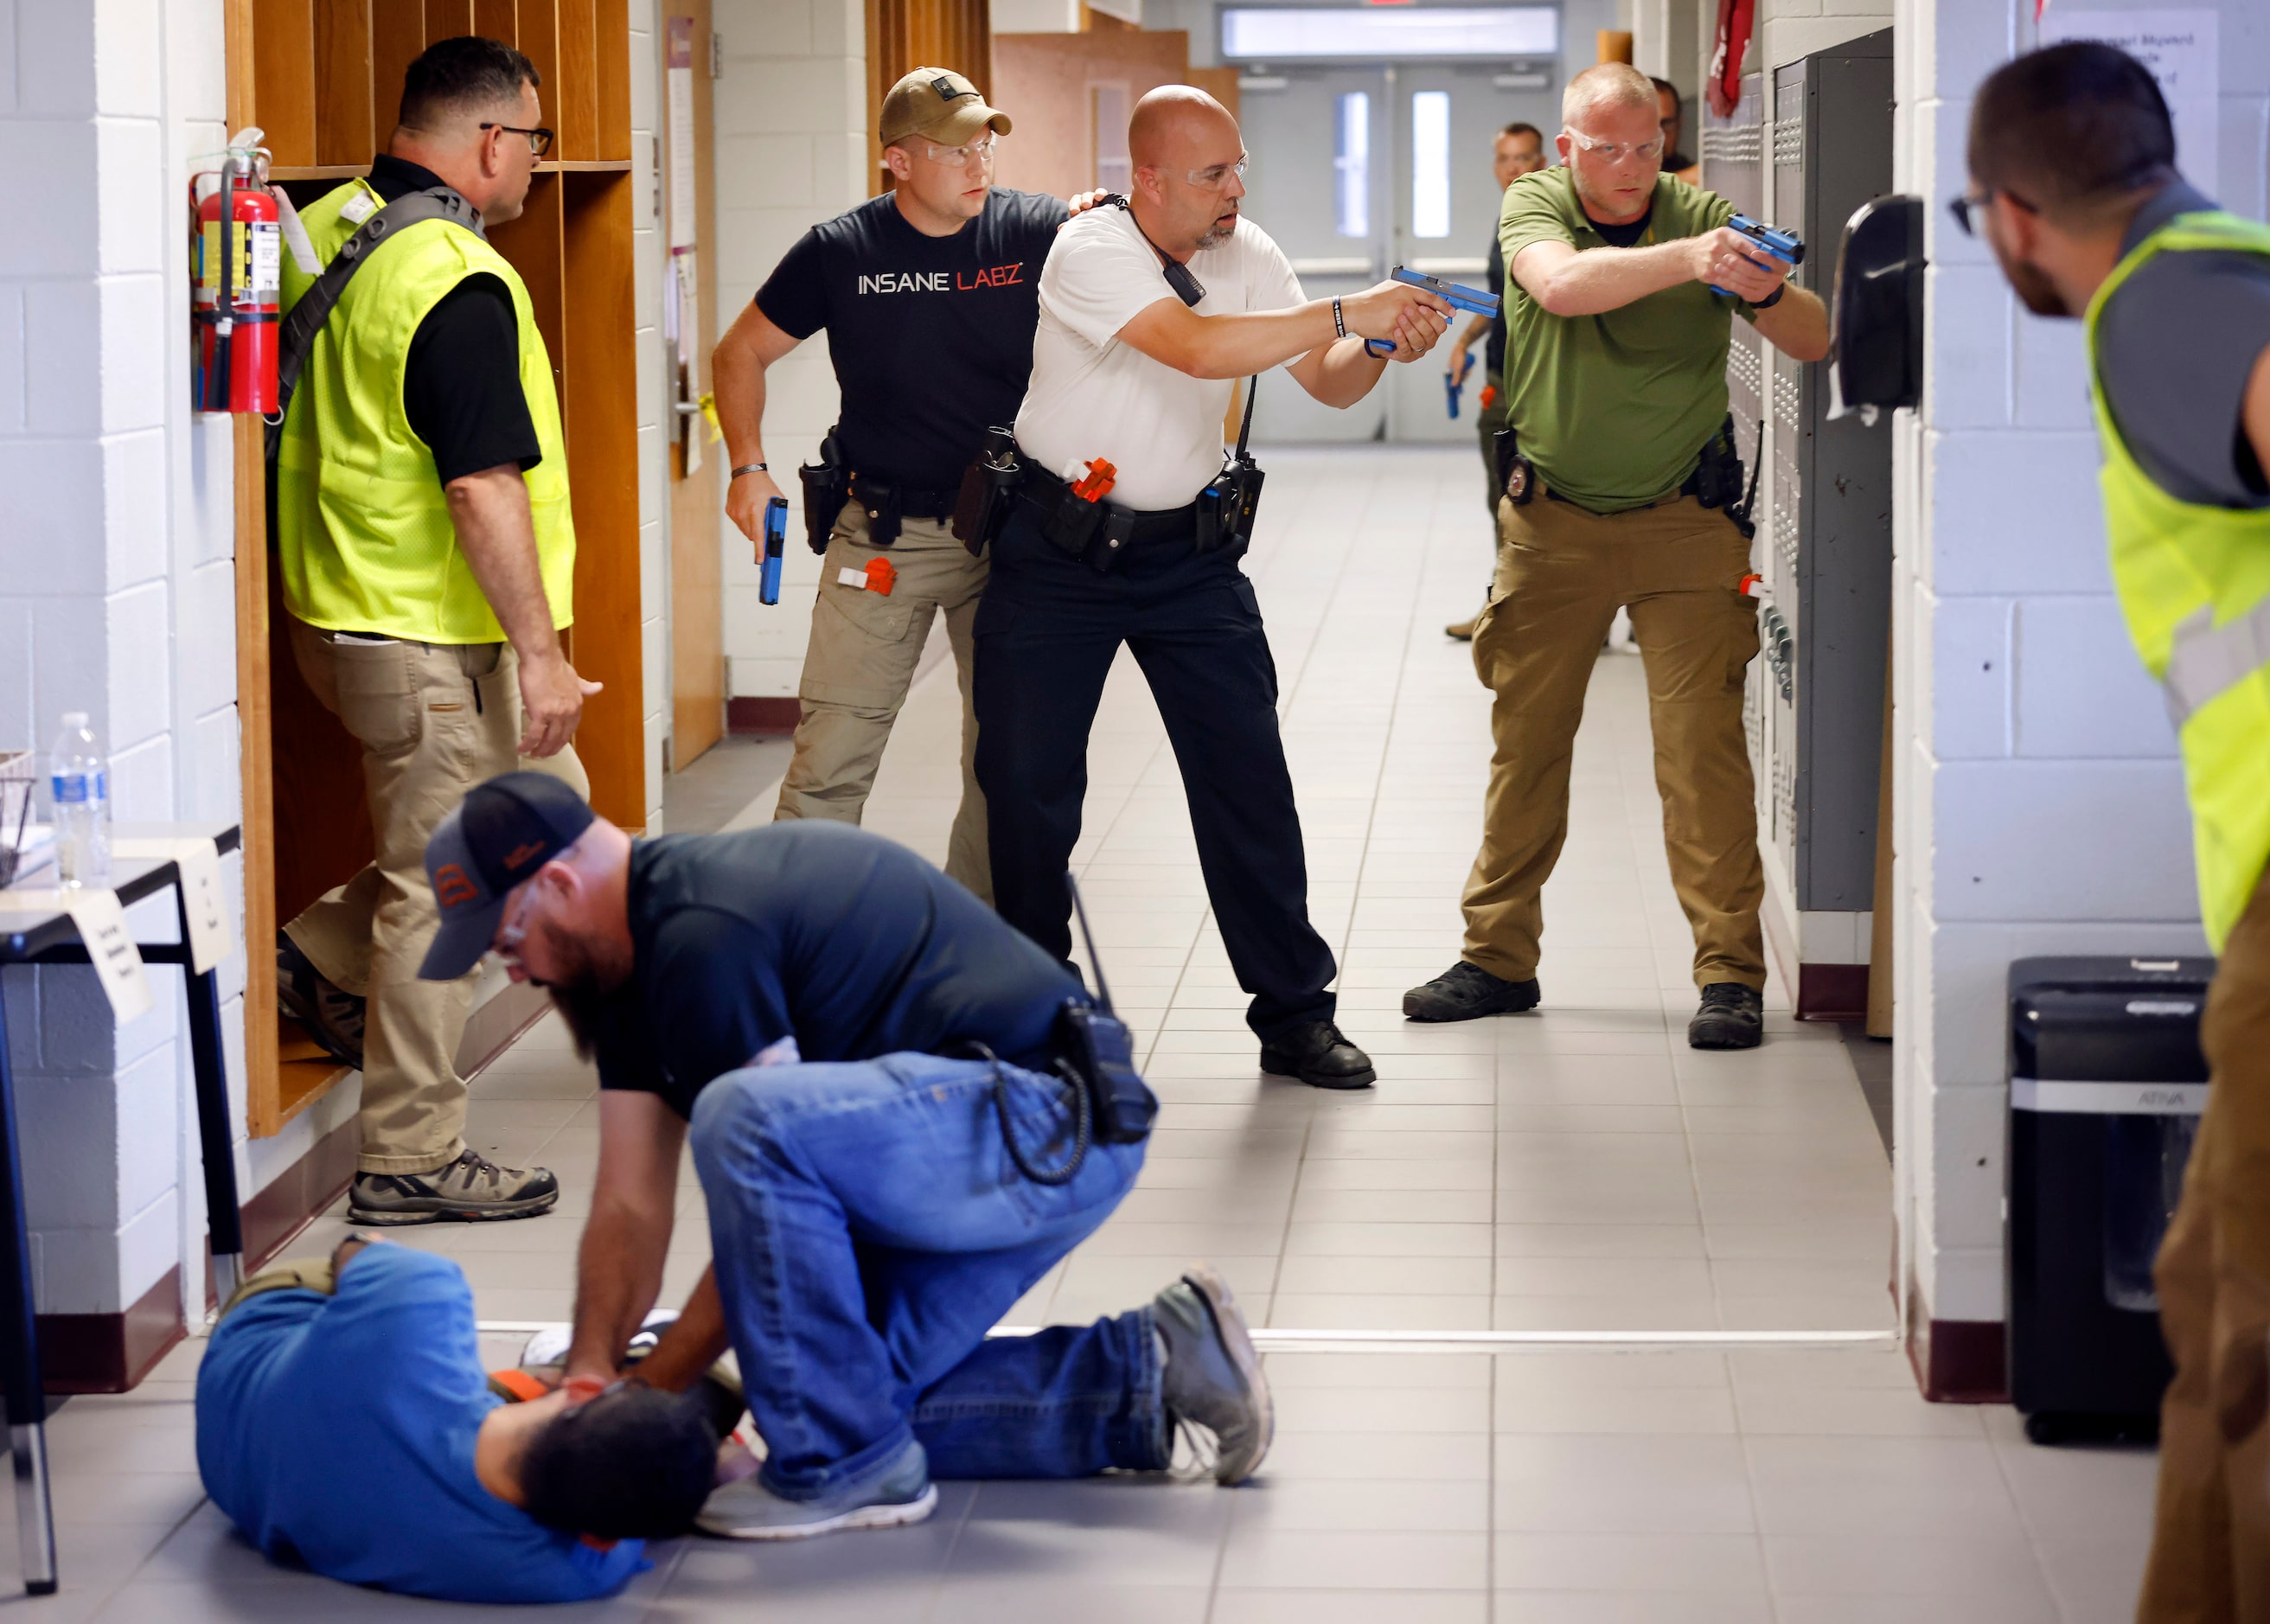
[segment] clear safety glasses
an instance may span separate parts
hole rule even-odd
[[[1238,160],[1184,173],[1182,178],[1190,185],[1207,190],[1219,191],[1225,189],[1233,178],[1242,181],[1249,167],[1249,156],[1242,153]]]
[[[988,166],[997,159],[1000,137],[998,132],[990,132],[966,145],[949,147],[928,142],[924,143],[925,154],[931,161],[950,167],[967,167],[974,162]]]
[[[1599,140],[1572,128],[1564,126],[1563,132],[1574,144],[1584,149],[1603,163],[1614,167],[1634,158],[1645,161],[1659,159],[1665,149],[1665,137],[1660,134],[1652,140],[1637,144],[1618,143]]]

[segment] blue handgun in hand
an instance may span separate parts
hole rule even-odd
[[[1460,285],[1398,265],[1392,272],[1392,279],[1434,293],[1458,309],[1493,319],[1499,315],[1501,301],[1496,294]],[[1391,353],[1395,346],[1390,340],[1367,340],[1367,352],[1381,357]],[[1457,416],[1454,397],[1451,415]]]
[[[1736,214],[1727,222],[1727,226],[1747,238],[1770,256],[1792,268],[1803,263],[1806,246],[1796,234],[1776,230],[1743,215]],[[1719,287],[1710,284],[1712,292],[1733,297],[1731,290]]]
[[[764,521],[760,583],[760,602],[768,606],[779,603],[786,530],[788,504],[784,497],[768,499]]]
[[[1445,382],[1449,418],[1455,419],[1458,419],[1464,384],[1455,371],[1445,370]]]

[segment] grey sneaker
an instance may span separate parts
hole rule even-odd
[[[347,993],[324,977],[285,931],[278,930],[277,939],[277,968],[279,1006],[284,1014],[299,1024],[328,1053],[342,1064],[360,1071],[363,1066],[367,999]]]
[[[1213,1440],[1212,1475],[1219,1484],[1234,1485],[1245,1481],[1260,1465],[1273,1438],[1273,1408],[1260,1363],[1229,1286],[1208,1265],[1200,1263],[1156,1296],[1151,1309],[1163,1350],[1162,1395],[1171,1442],[1175,1431],[1202,1428]]]
[[[481,1221],[527,1218],[546,1212],[555,1205],[560,1193],[556,1177],[547,1168],[508,1168],[493,1163],[469,1148],[450,1164],[419,1175],[358,1172],[351,1190],[349,1217],[353,1223],[378,1226],[402,1226],[448,1221]]]
[[[713,1490],[695,1522],[704,1532],[728,1539],[776,1541],[809,1538],[840,1531],[905,1525],[925,1520],[938,1505],[938,1491],[928,1477],[926,1456],[920,1443],[912,1440],[881,1479],[864,1489],[805,1501],[790,1501],[770,1491],[753,1474]]]

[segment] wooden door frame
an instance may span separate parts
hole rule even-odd
[[[675,448],[670,453],[665,503],[670,563],[668,597],[671,686],[669,771],[679,771],[725,737],[727,693],[724,620],[723,489],[715,479],[715,462],[728,456],[720,440],[701,444],[702,466],[690,476],[684,472],[685,458]],[[716,0],[662,0],[657,8],[661,41],[664,169],[662,175],[664,287],[669,289],[671,226],[669,201],[668,104],[669,28],[674,4],[686,6],[701,26],[690,65],[694,87],[694,247],[701,329],[698,353],[680,358],[691,364],[693,396],[698,400],[714,387],[709,352],[721,335],[718,313],[715,135],[716,81],[709,77]],[[698,533],[686,538],[697,548],[706,542],[714,594],[706,604],[686,601],[679,582],[679,503],[706,501],[709,514]],[[687,711],[705,702],[701,693],[681,701],[681,686],[686,679],[679,634],[693,627],[688,612],[706,617],[712,625],[715,667],[698,685],[715,694],[714,715],[695,715],[689,728]],[[706,441],[706,426],[699,419],[690,419],[690,433]],[[676,380],[667,379],[665,394],[674,395]],[[691,486],[704,481],[709,495]]]

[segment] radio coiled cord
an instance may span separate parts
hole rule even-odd
[[[1081,1168],[1092,1144],[1093,1107],[1087,1088],[1076,1079],[1069,1079],[1075,1101],[1075,1143],[1066,1161],[1057,1168],[1036,1168],[1018,1139],[1010,1114],[1008,1074],[1001,1060],[983,1043],[971,1042],[967,1047],[990,1065],[994,1078],[993,1099],[1005,1147],[1019,1172],[1031,1182],[1048,1187],[1059,1187],[1069,1183]]]

